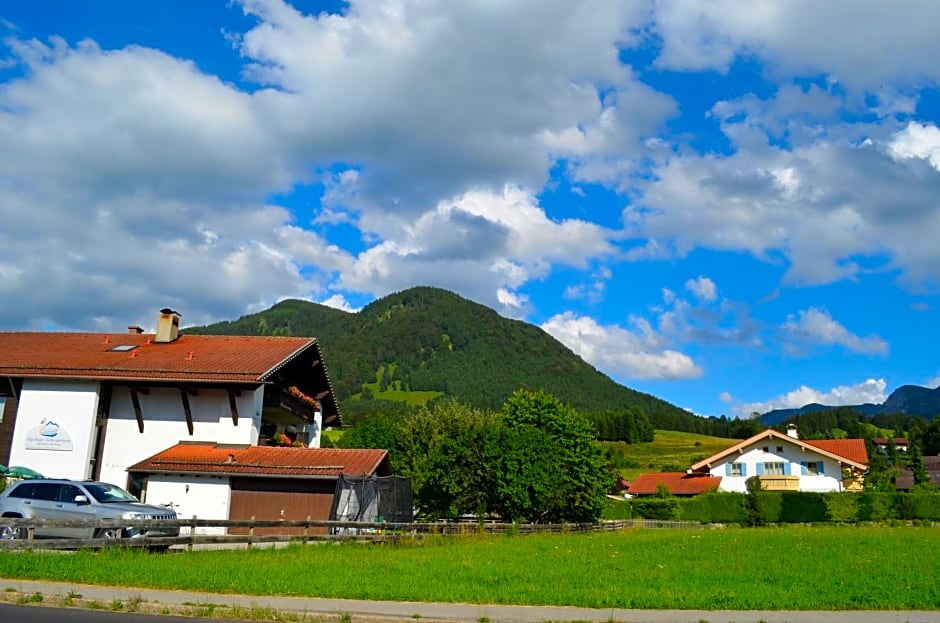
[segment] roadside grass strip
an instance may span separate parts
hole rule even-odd
[[[162,555],[127,549],[81,550],[68,555],[37,551],[0,553],[0,577],[77,583],[221,593],[432,602],[574,606],[594,608],[740,610],[940,610],[940,527],[838,526],[799,526],[697,530],[632,530],[580,534],[438,537],[395,544],[319,544],[278,549],[173,551]]]

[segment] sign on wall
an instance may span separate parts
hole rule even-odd
[[[25,449],[33,450],[71,451],[73,447],[72,439],[66,430],[61,427],[55,422],[43,418],[39,425],[27,431],[25,442]]]

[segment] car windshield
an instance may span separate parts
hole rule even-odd
[[[88,491],[98,502],[105,503],[116,503],[137,502],[138,500],[128,492],[114,485],[103,483],[86,483],[84,486]]]

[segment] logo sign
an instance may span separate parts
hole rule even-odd
[[[31,450],[71,451],[73,448],[73,443],[67,431],[62,428],[56,423],[50,420],[44,418],[37,427],[29,430],[26,435],[25,448]]]

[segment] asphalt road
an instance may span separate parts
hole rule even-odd
[[[0,590],[14,590],[25,595],[41,594],[45,596],[81,595],[85,599],[97,600],[102,604],[138,601],[166,605],[212,604],[332,616],[350,615],[354,621],[386,619],[466,622],[519,623],[565,622],[578,621],[606,623],[616,622],[633,623],[940,623],[940,611],[725,611],[592,609],[586,608],[370,601],[359,600],[229,595],[28,581],[0,578]],[[190,617],[157,617],[132,613],[22,605],[0,604],[0,622],[70,623],[134,621],[168,623],[199,621]]]

